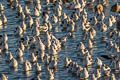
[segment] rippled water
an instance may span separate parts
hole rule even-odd
[[[74,39],[70,38],[68,38],[66,44],[67,48],[63,48],[59,53],[58,59],[58,63],[57,70],[55,72],[55,80],[78,80],[80,79],[75,76],[71,74],[73,73],[67,72],[66,68],[64,68],[64,59],[65,57],[69,57],[74,61],[75,61],[80,65],[82,65],[81,61],[80,56],[77,56],[78,52],[76,50],[76,45],[81,41],[82,41],[82,34],[80,28],[78,27],[74,33],[75,37]],[[9,41],[8,39],[9,48],[9,52],[10,50],[13,54],[14,57],[17,45],[17,38],[14,33],[16,28],[17,27],[19,23],[19,19],[15,10],[13,10],[7,6],[7,2],[6,0],[2,0],[1,2],[5,5],[5,14],[8,20],[6,28],[4,28],[0,31],[0,35],[1,34],[7,33],[8,35]],[[29,77],[28,77],[24,74],[23,67],[23,63],[22,65],[18,59],[20,66],[19,64],[18,70],[17,72],[13,71],[9,66],[8,62],[6,62],[6,55],[4,55],[0,57],[0,73],[4,73],[9,76],[8,77],[9,80],[30,80],[35,77],[35,73],[34,68],[31,72]],[[93,50],[93,54],[92,57],[95,58],[96,56],[99,57],[103,54],[109,54],[109,50],[108,52],[104,47],[105,47],[105,44],[100,41],[101,37],[101,33],[98,32],[97,35],[99,37],[94,38],[96,39],[96,43]],[[47,80],[47,76],[46,69],[42,62],[40,62],[41,65],[43,69],[41,73],[42,76],[41,77],[42,80]],[[62,32],[58,30],[58,32],[54,32],[54,30],[52,31],[57,38],[59,38],[67,33],[68,32]],[[24,61],[28,59],[29,61],[30,59],[29,57],[31,52],[29,51],[24,53],[24,58],[23,56]],[[107,9],[106,10],[106,16],[109,16],[110,13],[113,14],[115,14],[110,12],[110,7]],[[64,10],[69,16],[72,11],[64,8],[63,8],[63,12]],[[24,0],[19,0],[20,4],[25,5],[24,2]],[[113,5],[115,1],[116,0],[111,0],[110,5],[110,6]],[[103,59],[103,63],[110,62],[107,60]],[[32,11],[34,6],[28,5],[31,9]],[[26,35],[30,35],[28,34],[31,32],[27,31]],[[86,47],[87,45],[86,41],[83,41],[85,43]],[[54,11],[50,11],[51,15],[53,12]],[[88,14],[88,16],[92,16],[90,15]],[[91,14],[94,15],[94,14],[95,13]]]

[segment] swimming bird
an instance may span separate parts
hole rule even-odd
[[[28,18],[28,25],[31,29],[32,27],[32,26],[34,22],[33,23],[33,19],[30,15]]]
[[[38,63],[36,63],[36,72],[39,73],[42,69],[41,65]]]
[[[85,0],[81,0],[81,6],[83,9],[86,5],[86,1]]]
[[[24,63],[24,71],[26,72],[31,70],[32,69],[32,65],[31,64],[27,59]]]
[[[97,68],[100,69],[101,68],[103,63],[102,64],[102,60],[97,57],[96,59],[96,63],[95,63]]]
[[[3,14],[2,16],[2,20],[3,24],[6,24],[7,22],[7,17]]]
[[[19,57],[19,58],[23,56],[23,52],[19,47],[17,50],[17,57]]]
[[[104,76],[110,76],[111,68],[108,66],[107,66],[104,64],[102,68],[103,77]]]
[[[52,56],[51,60],[49,64],[49,68],[52,69],[56,69],[57,65],[57,60],[54,60],[56,59]]]
[[[90,52],[86,52],[86,54],[84,54],[83,63],[83,65],[87,67],[90,66],[91,66],[92,62],[92,58],[90,54],[88,53]]]
[[[0,30],[1,28],[3,23],[1,17],[0,20],[0,27],[1,25]]]
[[[7,2],[11,3],[15,0],[7,0]]]
[[[67,19],[67,15],[64,11],[63,14],[63,19]]]
[[[35,27],[35,34],[33,35],[38,36],[40,35],[40,31],[39,31],[38,27]]]
[[[96,74],[92,74],[92,80],[97,80],[96,76],[94,75]]]
[[[23,11],[23,9],[21,5],[22,4],[18,4],[17,11],[18,15],[20,15]]]
[[[8,80],[8,76],[4,74],[1,74],[1,80]]]
[[[104,32],[108,31],[106,30],[108,29],[106,24],[102,23],[102,27],[101,31]]]
[[[116,16],[110,15],[111,20],[113,24],[116,22]]]
[[[1,2],[0,5],[0,12],[4,11],[4,6]]]
[[[24,7],[24,12],[26,16],[29,16],[31,14],[30,10],[27,5]]]
[[[94,73],[97,79],[99,79],[100,78],[102,74],[100,69],[96,69],[95,73]]]
[[[44,61],[45,65],[49,65],[50,60],[50,56],[47,54],[45,54],[45,58]]]
[[[56,11],[57,11],[57,15],[60,17],[62,14],[62,6],[58,3]]]
[[[100,14],[103,12],[104,8],[102,4],[97,4],[95,7],[95,11],[96,11]]]
[[[83,70],[82,66],[78,66],[78,69],[76,73],[79,78],[82,70]]]
[[[41,10],[42,8],[40,3],[38,3],[37,2],[36,7],[41,14]]]
[[[51,31],[52,29],[52,25],[49,21],[47,24],[48,24],[48,31]]]
[[[21,27],[22,27],[24,34],[26,32],[26,28],[27,28],[25,21],[22,21]]]
[[[49,21],[49,14],[48,13],[44,13],[44,20],[47,24]]]
[[[25,48],[24,44],[21,40],[20,44],[20,48],[24,53]]]
[[[93,48],[93,44],[91,40],[89,38],[88,43],[88,48],[91,49]]]
[[[51,39],[50,34],[47,30],[46,35],[46,45],[47,49],[50,49],[51,45]]]
[[[58,21],[57,15],[56,17],[54,13],[52,17],[53,23],[55,23],[55,25]]]
[[[42,80],[40,78],[40,74],[37,75],[37,80]]]
[[[16,59],[14,58],[12,58],[12,59],[9,65],[10,65],[10,67],[14,68],[18,68],[18,63]]]
[[[84,46],[83,42],[80,42],[78,46],[77,45],[77,49],[81,50],[85,50],[85,44]]]
[[[12,54],[12,52],[9,52],[7,57],[9,62],[14,58]]]
[[[6,42],[8,41],[8,37],[6,33],[3,35],[3,41]]]
[[[9,43],[4,42],[3,44],[4,46],[3,51],[4,49],[5,53],[8,53],[8,47],[9,49],[8,44]]]
[[[39,10],[36,8],[34,8],[34,14],[36,17],[40,16]]]
[[[110,18],[109,19],[109,27],[112,27],[113,24]]]
[[[23,30],[22,30],[21,26],[18,25],[17,30],[16,32],[19,37],[20,37],[24,36],[21,34],[23,34]]]
[[[72,9],[77,9],[81,8],[81,4],[80,4],[79,0],[76,0],[75,4]]]
[[[31,54],[32,58],[32,62],[37,62],[37,55],[36,57],[35,53],[33,53]]]
[[[54,73],[52,69],[50,69],[48,70],[49,74],[49,80],[54,80]]]
[[[37,27],[37,29],[40,25],[40,19],[36,17],[34,23],[35,27]]]
[[[73,20],[75,21],[79,20],[79,17],[77,13],[74,13],[73,16]]]
[[[53,56],[57,55],[58,54],[55,48],[52,46],[52,51],[51,51]]]
[[[25,16],[24,12],[21,12],[20,15],[20,20],[23,20],[21,21],[25,20]]]
[[[87,79],[89,76],[89,74],[85,66],[83,69],[83,72],[81,72],[80,77],[82,79]]]
[[[17,8],[19,4],[18,0],[13,0],[12,4],[12,8],[14,9],[18,9]]]
[[[70,26],[66,29],[70,32],[74,32],[75,28],[75,24],[73,20],[71,20],[68,25]]]
[[[76,62],[73,62],[73,67],[72,65],[71,72],[74,74],[76,74],[78,65]]]
[[[24,0],[25,4],[32,5],[34,0],[25,0],[25,2]]]
[[[40,37],[38,37],[40,49],[41,51],[45,51],[45,46],[42,41]]]
[[[114,12],[119,12],[120,10],[120,6],[118,2],[117,2],[111,7],[111,11]]]
[[[116,75],[112,73],[112,77],[111,75],[110,80],[117,80],[115,76]]]

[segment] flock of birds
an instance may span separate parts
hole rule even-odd
[[[117,0],[114,5],[110,6],[109,2],[109,0],[24,0],[25,5],[20,4],[20,0],[7,0],[7,7],[15,12],[17,16],[15,17],[19,20],[18,23],[19,23],[15,29],[14,27],[14,32],[13,36],[17,39],[14,45],[14,49],[16,49],[14,52],[10,51],[10,44],[8,44],[8,43],[10,39],[6,31],[4,34],[0,35],[0,57],[5,58],[6,58],[6,63],[9,67],[9,68],[14,70],[15,72],[19,71],[19,65],[22,65],[22,69],[25,75],[29,77],[29,73],[30,74],[32,70],[34,70],[36,76],[31,80],[41,80],[41,71],[43,71],[43,66],[40,65],[44,65],[44,68],[46,68],[46,73],[48,77],[48,80],[54,80],[55,78],[55,72],[58,66],[58,58],[61,50],[71,47],[72,46],[67,46],[67,42],[70,38],[74,41],[76,40],[75,36],[75,32],[79,30],[79,34],[81,34],[81,39],[77,44],[75,53],[79,59],[80,63],[76,63],[78,62],[73,60],[68,56],[66,56],[63,62],[64,62],[64,68],[69,72],[67,73],[72,74],[77,77],[81,80],[118,80],[120,76],[119,77],[120,69],[120,14],[119,16],[120,6]],[[8,20],[6,14],[10,14],[9,13],[5,13],[6,10],[3,1],[0,4],[0,31],[9,27],[8,24]],[[98,42],[102,43],[105,46],[101,47],[105,49],[105,51],[109,51],[110,53],[101,54],[100,57],[98,56],[94,56],[95,54],[99,54],[101,53],[94,53],[94,49],[96,48]],[[0,76],[1,80],[9,80],[9,76],[3,73],[2,72]],[[54,34],[58,32],[61,33],[66,33],[61,37],[56,37]],[[110,11],[109,16],[106,12],[106,11],[109,7],[111,8]],[[28,56],[30,58],[28,59],[24,60],[24,56]],[[110,60],[106,63],[102,60]],[[65,10],[67,11],[69,12],[65,12]],[[97,37],[99,37],[98,41]]]

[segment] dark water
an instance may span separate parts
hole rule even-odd
[[[78,78],[70,72],[67,72],[66,68],[64,68],[64,59],[65,57],[69,57],[74,61],[75,61],[80,65],[82,65],[80,58],[80,56],[77,56],[78,53],[76,49],[76,45],[82,40],[82,34],[80,28],[78,27],[74,33],[75,37],[74,39],[70,38],[68,38],[66,44],[67,48],[62,48],[60,52],[59,51],[58,62],[57,70],[55,72],[55,80],[79,80],[79,78]],[[6,28],[4,28],[0,30],[0,34],[2,34],[7,33],[8,37],[9,51],[11,51],[13,54],[14,57],[15,55],[16,48],[18,44],[17,43],[18,38],[14,35],[15,30],[19,23],[19,19],[17,14],[15,10],[13,10],[7,6],[7,1],[5,0],[0,1],[4,4],[5,8],[5,14],[7,18],[8,22],[7,23]],[[17,72],[16,72],[10,68],[8,63],[6,61],[7,59],[5,55],[4,55],[0,57],[0,73],[4,73],[4,74],[8,75],[8,80],[30,80],[36,76],[34,69],[31,71],[30,72],[30,76],[27,77],[24,73],[23,68],[23,64],[18,60],[19,65],[18,70]],[[99,32],[97,32],[97,37],[95,38],[96,42],[95,46],[94,44],[93,54],[92,56],[94,60],[96,57],[100,57],[100,55],[105,54],[109,54],[109,50],[108,52],[105,48],[105,44],[100,41],[101,39],[101,33]],[[43,63],[40,62],[41,65],[43,70],[42,69],[41,76],[41,80],[47,80],[47,76],[46,69]],[[59,38],[67,33],[68,32],[61,32],[59,29],[56,33],[53,29],[52,33],[58,38]],[[28,59],[29,60],[30,60],[30,56],[29,58],[31,52],[26,51],[24,54],[24,58],[23,56],[24,61]],[[67,9],[63,7],[63,11],[67,13],[67,15],[70,15],[72,11]],[[109,16],[111,14],[115,14],[110,12],[110,7],[106,10],[106,16]],[[113,5],[115,1],[116,0],[109,0],[110,6]],[[106,64],[110,61],[100,58],[104,61],[102,62]],[[25,5],[24,2],[24,0],[19,0],[20,4]],[[28,5],[31,9],[31,11],[33,11],[33,7],[32,5]],[[88,17],[90,17],[94,15],[95,14],[88,14]],[[30,35],[28,34],[31,32],[27,31],[26,35]],[[50,13],[53,14],[53,12],[51,9]],[[83,41],[85,44],[86,45],[87,45],[86,41]],[[107,19],[109,17],[106,17],[106,21]],[[44,6],[46,5],[41,5]],[[80,22],[75,22],[78,23]]]

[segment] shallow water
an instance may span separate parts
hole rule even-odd
[[[76,45],[82,40],[82,34],[80,28],[78,28],[74,33],[75,37],[74,39],[70,38],[68,38],[66,44],[67,48],[63,48],[59,53],[58,60],[58,64],[57,69],[55,73],[55,80],[79,80],[79,78],[78,78],[70,72],[67,72],[66,68],[64,68],[64,59],[65,57],[69,57],[74,61],[75,61],[80,65],[82,65],[81,61],[80,56],[77,56],[78,53],[76,49]],[[0,34],[8,33],[7,34],[8,36],[9,52],[10,50],[13,54],[14,57],[15,55],[16,48],[18,44],[16,43],[18,38],[16,37],[14,33],[17,26],[18,26],[19,22],[16,12],[16,11],[9,8],[8,8],[6,0],[2,0],[4,1],[0,1],[1,2],[5,5],[5,14],[8,20],[6,27],[1,30],[0,29]],[[7,58],[6,59],[6,55],[2,55],[1,57],[0,55],[0,73],[4,73],[4,74],[8,75],[8,79],[11,80],[30,80],[34,78],[36,76],[35,73],[34,68],[31,72],[30,70],[30,76],[27,76],[25,75],[22,67],[23,67],[23,63],[22,65],[18,59],[19,64],[18,71],[16,72],[12,70],[9,66],[8,62],[6,62]],[[96,42],[95,46],[94,44],[93,54],[92,56],[94,60],[96,57],[100,57],[100,55],[104,54],[108,54],[112,52],[110,52],[105,49],[105,43],[103,43],[99,40],[101,40],[101,33],[99,32],[97,32],[97,37],[95,38]],[[38,62],[41,64],[43,71],[42,69],[41,76],[41,80],[47,80],[48,76],[47,77],[46,69],[43,63],[42,62]],[[53,29],[52,33],[58,38],[59,38],[67,33],[65,32],[61,32],[59,29],[57,33]],[[30,56],[31,51],[25,51],[23,59],[24,59],[24,61],[28,59],[29,60],[30,60],[29,56]],[[106,10],[106,16],[108,16],[111,14],[115,14],[110,12],[110,7]],[[71,14],[71,10],[66,10],[68,9],[63,8],[63,12],[64,11],[69,15]],[[109,60],[108,60],[101,58],[103,61],[103,63],[108,64]],[[20,0],[20,4],[25,5],[24,2],[24,0]],[[110,2],[110,6],[113,5],[114,4],[113,1],[116,2],[113,0]],[[30,35],[29,29],[26,34],[26,35]],[[30,4],[29,7],[31,7],[31,10],[33,10],[33,8]],[[83,41],[85,44],[86,45],[87,45],[86,41]],[[54,11],[50,11],[51,15],[53,12]],[[91,15],[88,14],[89,18]]]

